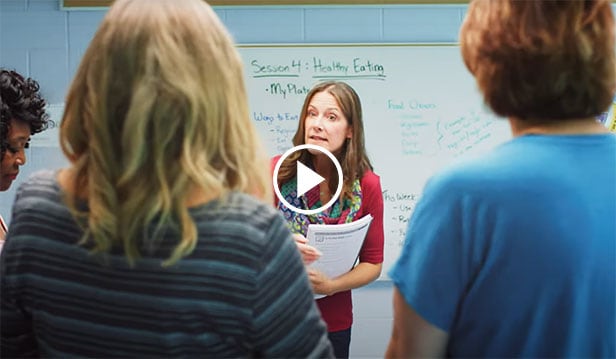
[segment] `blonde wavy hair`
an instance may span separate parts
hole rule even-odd
[[[195,189],[222,199],[231,191],[247,192],[270,203],[271,195],[267,159],[250,120],[241,59],[229,34],[211,7],[201,0],[116,0],[107,13],[84,56],[69,90],[60,131],[62,149],[71,162],[74,188],[67,195],[67,204],[84,230],[84,243],[90,244],[94,252],[107,252],[114,246],[121,246],[130,264],[140,257],[140,246],[157,239],[148,229],[153,224],[157,234],[163,227],[175,228],[181,238],[164,265],[169,265],[192,252],[197,242],[197,230],[186,204]],[[86,211],[80,204],[85,200],[89,206]]]

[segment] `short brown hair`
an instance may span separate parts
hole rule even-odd
[[[556,0],[526,1],[506,0],[473,0],[470,5],[460,35],[462,55],[467,67],[475,77],[486,102],[496,114],[531,122],[586,118],[595,116],[605,111],[613,100],[616,83],[614,20],[609,0],[560,1]]]

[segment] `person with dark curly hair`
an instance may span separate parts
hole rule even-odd
[[[26,163],[25,149],[29,147],[30,136],[46,129],[52,124],[45,110],[46,103],[39,91],[39,84],[31,78],[25,78],[16,71],[0,68],[0,147],[1,151],[0,182],[0,191],[7,191],[19,173],[19,167]],[[0,247],[1,249],[6,232],[6,225],[0,215]]]

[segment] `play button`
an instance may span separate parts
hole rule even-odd
[[[288,208],[296,212],[307,215],[317,214],[332,206],[340,195],[342,191],[343,179],[343,175],[341,167],[339,163],[333,154],[324,148],[313,144],[303,144],[292,148],[285,152],[278,160],[275,166],[272,179],[275,193],[279,201],[283,203]],[[278,186],[278,175],[281,165],[288,156],[297,151],[310,149],[318,151],[326,155],[333,163],[336,168],[338,175],[338,182],[336,191],[329,201],[321,207],[314,209],[305,209],[296,207],[290,204],[282,195]],[[296,170],[297,190],[297,197],[300,197],[326,179],[302,163],[298,161]]]
[[[297,195],[298,197],[302,195],[325,180],[325,179],[310,169],[300,162],[297,162]]]
[[[307,167],[303,164],[301,162],[297,162],[297,198],[310,190],[315,186],[326,180],[322,177],[319,174]]]

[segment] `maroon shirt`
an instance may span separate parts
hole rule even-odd
[[[361,179],[360,183],[362,194],[362,202],[360,208],[356,214],[354,220],[361,218],[367,214],[371,214],[373,219],[359,254],[359,261],[375,264],[383,263],[384,255],[383,201],[382,192],[379,176],[371,171],[366,171]],[[352,303],[352,298],[351,291],[347,290],[339,293],[316,300],[318,306],[321,312],[322,317],[327,324],[329,332],[345,330],[351,327],[353,322]],[[272,174],[276,163],[280,156],[277,156],[272,159],[271,166]],[[277,205],[277,197],[275,200]]]

